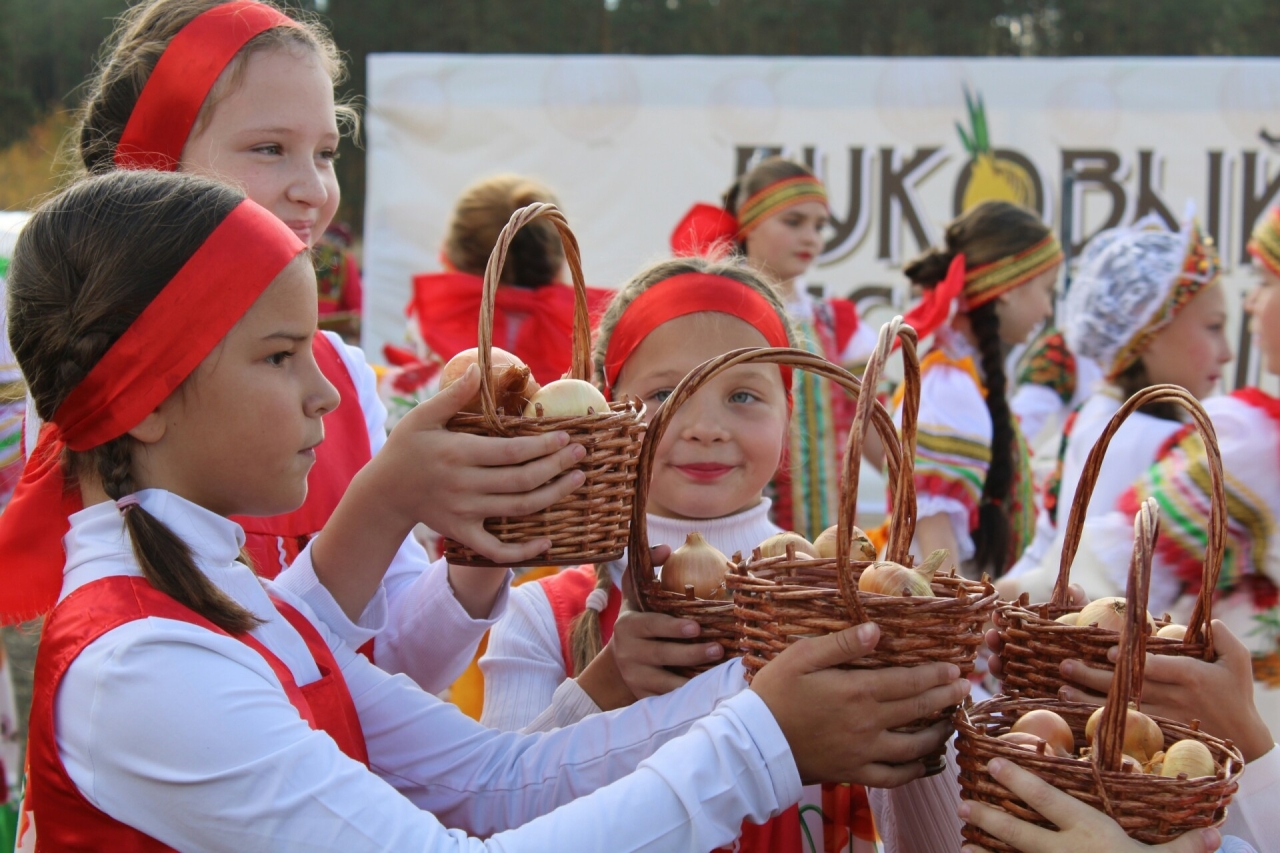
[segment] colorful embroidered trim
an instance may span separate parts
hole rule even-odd
[[[1016,382],[1018,386],[1028,384],[1044,386],[1056,393],[1064,405],[1070,404],[1077,390],[1076,363],[1074,356],[1067,347],[1063,334],[1058,329],[1048,329],[1034,340],[1019,362]]]
[[[1113,381],[1137,360],[1150,345],[1152,341],[1196,295],[1219,280],[1221,272],[1220,265],[1213,239],[1202,232],[1197,221],[1189,224],[1188,245],[1180,276],[1166,298],[1165,302],[1117,354],[1108,370],[1107,379]]]
[[[1057,237],[1050,232],[1044,239],[1023,251],[990,263],[967,269],[965,275],[963,293],[966,310],[971,310],[1029,281],[1062,261],[1064,256]]]
[[[1280,207],[1275,207],[1256,226],[1247,247],[1250,254],[1270,270],[1274,274],[1280,277]]]
[[[738,209],[739,240],[743,238],[768,217],[795,206],[812,201],[820,202],[825,208],[828,202],[826,189],[815,177],[803,175],[774,182],[749,197]]]

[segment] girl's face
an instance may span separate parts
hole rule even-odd
[[[779,282],[789,282],[806,273],[824,246],[823,233],[829,220],[828,210],[821,202],[811,201],[784,210],[763,220],[745,239],[747,258],[754,267]]]
[[[661,517],[701,519],[725,517],[760,503],[763,489],[778,469],[788,426],[786,398],[779,368],[771,364],[746,364],[718,374],[679,409],[663,437],[656,454],[647,511]],[[643,400],[650,418],[683,377],[702,362],[738,348],[768,345],[763,335],[749,324],[732,316],[716,313],[698,313],[673,319],[650,332],[625,363],[615,390],[616,398],[628,393]]]
[[[1257,342],[1265,362],[1264,369],[1269,373],[1280,374],[1280,277],[1264,266],[1258,263],[1259,277],[1258,284],[1249,293],[1245,303],[1245,310],[1250,314],[1250,329],[1257,337]]]
[[[1052,315],[1055,287],[1061,263],[1019,286],[997,297],[996,311],[999,322],[999,334],[1002,342],[1009,345],[1016,345],[1024,342],[1037,327]]]
[[[134,458],[135,477],[140,486],[164,488],[221,515],[276,515],[299,507],[307,494],[307,477],[324,434],[321,417],[339,404],[339,393],[322,375],[311,351],[317,320],[314,272],[305,253],[288,265],[177,392],[173,393],[131,434],[143,443]]]
[[[1151,382],[1181,385],[1199,399],[1215,392],[1224,365],[1232,360],[1232,352],[1225,333],[1226,323],[1225,297],[1220,285],[1216,284],[1198,293],[1153,340],[1141,356]]]
[[[181,170],[209,176],[241,187],[250,198],[284,221],[308,246],[314,245],[334,217],[339,201],[339,189],[334,167],[339,142],[332,83],[318,58],[309,50],[301,46],[253,51],[242,65],[239,82],[221,98],[187,141],[180,162]]]

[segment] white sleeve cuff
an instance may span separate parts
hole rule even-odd
[[[969,526],[969,508],[962,502],[952,497],[923,493],[918,493],[917,498],[917,519],[943,514],[948,517],[959,549],[958,560],[963,561],[972,558],[976,552]]]
[[[736,717],[755,743],[769,775],[777,801],[784,808],[799,801],[803,787],[794,757],[787,741],[771,711],[761,698],[753,690],[747,689],[721,703],[713,713]]]
[[[351,648],[357,649],[386,629],[388,622],[388,609],[385,589],[380,585],[356,622],[352,622],[316,575],[311,557],[312,539],[290,566],[280,573],[272,584],[298,597],[308,605],[319,619]]]

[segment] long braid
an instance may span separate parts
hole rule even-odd
[[[974,535],[976,552],[975,558],[979,568],[998,577],[1010,565],[1010,523],[1007,505],[1014,474],[1014,427],[1006,393],[1007,380],[995,301],[980,306],[968,313],[973,333],[977,339],[986,388],[986,402],[992,425],[991,456],[979,507],[979,523]]]
[[[588,606],[572,623],[570,631],[570,655],[573,666],[573,673],[567,673],[569,677],[579,676],[602,650],[604,645],[602,633],[600,612]],[[595,590],[603,590],[606,594],[613,588],[613,580],[606,563],[596,564],[596,583]]]

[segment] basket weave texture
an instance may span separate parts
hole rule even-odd
[[[1089,502],[1112,437],[1132,413],[1151,403],[1172,403],[1184,408],[1204,441],[1210,480],[1211,510],[1201,587],[1184,640],[1150,637],[1147,647],[1153,654],[1190,656],[1213,660],[1212,599],[1222,564],[1226,539],[1226,499],[1222,462],[1214,430],[1207,414],[1193,395],[1177,385],[1155,385],[1139,391],[1116,412],[1087,458],[1068,519],[1057,580],[1049,603],[1029,604],[1025,595],[1016,602],[1002,603],[995,619],[1003,642],[1004,693],[1055,698],[1065,682],[1058,667],[1066,659],[1078,659],[1095,668],[1114,669],[1107,652],[1118,643],[1118,632],[1093,626],[1074,626],[1053,621],[1064,614],[1079,612],[1082,607],[1069,604],[1070,567],[1080,543]],[[1155,620],[1158,628],[1168,624],[1167,617]]]
[[[1166,842],[1190,830],[1220,824],[1244,766],[1243,757],[1231,742],[1200,731],[1196,720],[1189,726],[1153,716],[1163,735],[1165,748],[1180,739],[1198,740],[1209,749],[1219,770],[1215,776],[1194,779],[1159,777],[1121,769],[1125,714],[1131,698],[1140,709],[1142,677],[1148,638],[1145,604],[1148,592],[1151,559],[1157,532],[1158,505],[1149,498],[1135,520],[1136,538],[1126,597],[1126,621],[1120,635],[1121,650],[1090,758],[1066,758],[1032,752],[998,739],[1026,712],[1042,709],[1054,711],[1066,720],[1074,733],[1077,754],[1087,744],[1084,736],[1085,724],[1097,707],[1037,696],[1001,695],[955,713],[961,798],[986,803],[1021,819],[1052,829],[1052,825],[989,775],[986,764],[996,756],[1008,760],[1114,818],[1130,837],[1152,845]],[[1014,848],[967,823],[961,832],[966,840],[994,851],[1016,852]]]
[[[716,375],[740,365],[755,363],[770,363],[810,372],[830,379],[855,396],[861,393],[862,383],[850,373],[818,356],[799,349],[766,347],[738,349],[707,361],[690,372],[677,386],[651,419],[639,454],[637,494],[632,509],[627,579],[629,597],[642,609],[694,620],[701,626],[700,636],[690,642],[717,642],[724,648],[726,657],[739,655],[739,635],[734,605],[730,600],[706,600],[694,598],[691,588],[682,594],[663,589],[653,566],[647,543],[647,500],[658,446],[680,407]],[[896,472],[900,463],[897,437],[889,412],[878,404],[871,418],[884,443],[891,470]],[[677,668],[681,674],[692,675],[710,668],[715,661],[695,668]],[[741,555],[734,555],[735,563]]]
[[[588,453],[576,467],[587,475],[584,483],[571,494],[542,511],[524,516],[486,519],[485,529],[503,543],[518,543],[548,536],[553,544],[547,552],[517,566],[572,565],[612,561],[621,558],[627,542],[636,480],[636,461],[645,427],[641,409],[632,400],[610,403],[609,411],[574,417],[526,417],[497,410],[491,385],[492,325],[497,286],[512,239],[523,226],[543,217],[559,230],[574,287],[573,350],[570,377],[590,382],[594,371],[590,347],[590,322],[579,246],[564,217],[553,204],[535,203],[516,211],[501,232],[485,270],[478,339],[481,414],[457,414],[447,425],[451,431],[494,437],[534,436],[557,431],[568,432],[571,442],[582,445]],[[491,561],[461,543],[445,539],[445,554],[451,564],[470,566],[495,566]]]
[[[890,596],[858,591],[858,580],[871,562],[852,560],[851,549],[862,445],[875,408],[874,391],[896,340],[901,342],[904,359],[904,393],[899,462],[895,467],[890,454],[890,482],[895,491],[885,559],[910,566],[909,550],[915,527],[914,454],[921,381],[915,331],[899,317],[882,327],[878,344],[867,365],[846,454],[835,559],[796,560],[788,556],[760,559],[758,554],[737,565],[727,581],[734,598],[741,647],[748,678],[799,639],[835,632],[871,620],[880,627],[880,640],[874,653],[847,664],[846,669],[873,669],[950,662],[971,673],[984,626],[996,605],[996,592],[989,583],[971,581],[955,575],[935,574],[932,584],[933,597]],[[950,715],[948,711],[920,719],[902,731],[918,731]],[[929,772],[939,772],[944,765],[941,749],[926,762]]]

